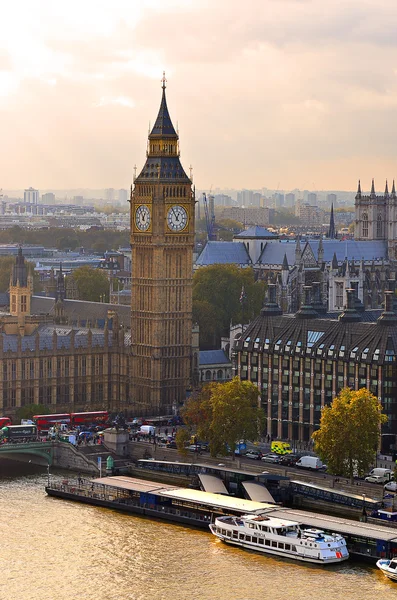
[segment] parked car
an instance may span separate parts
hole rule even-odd
[[[177,445],[175,441],[170,441],[166,443],[166,447],[170,449],[177,449]]]
[[[370,475],[366,477],[365,476],[365,481],[371,483],[379,484],[383,484],[385,483],[385,479],[384,476],[378,475]]]
[[[187,447],[187,449],[188,451],[193,452],[201,452],[201,445],[199,444],[192,444]]]
[[[390,481],[384,485],[384,489],[387,491],[397,492],[397,482],[395,481]]]
[[[250,450],[243,455],[244,457],[249,459],[260,460],[262,456],[262,454],[260,451]]]
[[[280,459],[280,464],[284,465],[285,466],[290,466],[292,467],[296,466],[296,462],[301,458],[301,455],[293,454],[286,454],[288,455],[281,456]]]
[[[280,463],[280,458],[278,455],[274,454],[267,454],[263,456],[262,456],[261,460],[266,462],[273,463]]]

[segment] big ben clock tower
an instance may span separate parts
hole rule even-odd
[[[132,265],[131,304],[132,322],[131,393],[132,401],[143,414],[170,414],[174,406],[184,401],[191,374],[192,342],[192,272],[194,233],[195,201],[191,182],[180,163],[178,137],[171,120],[166,103],[166,80],[163,76],[161,104],[157,118],[149,135],[146,162],[140,174],[136,177],[131,195],[131,231]]]

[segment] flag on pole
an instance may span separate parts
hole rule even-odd
[[[240,301],[241,305],[242,304],[246,301],[247,295],[246,296],[244,285],[242,285],[242,287],[239,301]]]

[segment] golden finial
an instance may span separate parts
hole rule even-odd
[[[163,71],[163,77],[161,81],[162,83],[162,89],[165,90],[167,81],[165,75],[165,71]]]
[[[193,181],[193,168],[191,164],[189,168],[190,174],[190,179],[192,183]]]
[[[133,182],[135,182],[136,176],[137,167],[135,164],[133,170],[134,171],[133,180]]]

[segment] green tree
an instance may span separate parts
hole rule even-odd
[[[363,476],[373,464],[380,438],[380,427],[388,418],[382,414],[382,408],[377,398],[365,388],[355,391],[345,387],[334,400],[330,406],[326,406],[322,412],[320,427],[312,436],[315,443],[315,449],[328,466],[328,471],[336,475],[341,475],[352,478],[357,471],[358,476]]]
[[[263,302],[265,291],[265,284],[261,281],[255,281],[253,268],[240,268],[235,265],[212,265],[197,270],[194,275],[193,282],[193,316],[200,326],[200,345],[205,348],[219,346],[221,336],[226,336],[229,332],[230,323],[248,322],[258,314]],[[244,303],[240,302],[241,293],[243,286],[245,294]],[[209,321],[211,325],[216,318],[215,327],[211,330],[207,330]]]
[[[109,280],[107,276],[103,271],[88,266],[84,266],[77,269],[73,272],[73,277],[77,284],[79,299],[97,302],[102,301],[109,302]]]
[[[196,433],[199,439],[209,443],[211,455],[228,455],[231,451],[234,458],[234,450],[240,439],[253,441],[257,439],[262,430],[264,422],[264,412],[258,405],[258,388],[252,383],[248,381],[241,381],[237,376],[232,380],[225,383],[212,383],[204,387],[201,391],[188,401],[182,412],[183,417],[190,430]]]
[[[49,414],[50,410],[47,405],[39,404],[30,404],[18,408],[16,411],[16,416],[18,420],[26,419],[27,420],[32,420],[34,415],[42,415]]]

